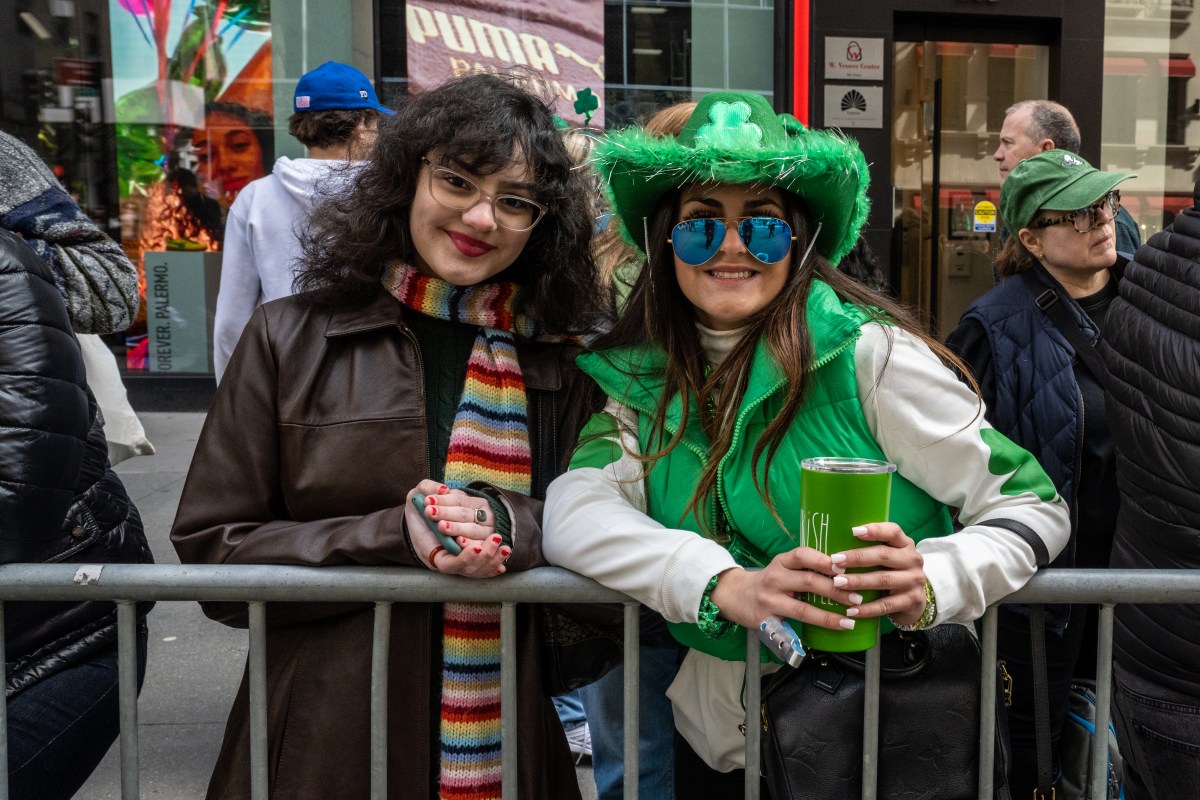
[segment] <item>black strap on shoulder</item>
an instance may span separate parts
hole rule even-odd
[[[1056,291],[1041,284],[1030,269],[1020,273],[1035,296],[1035,305],[1046,314],[1069,342],[1084,365],[1092,374],[1103,388],[1107,388],[1110,381],[1109,373],[1093,344],[1085,335],[1074,318],[1062,303]]]
[[[980,520],[977,524],[1006,529],[1018,535],[1028,544],[1035,554],[1036,566],[1041,569],[1049,564],[1050,559],[1048,550],[1044,541],[1032,528],[1018,521],[1006,518]]]

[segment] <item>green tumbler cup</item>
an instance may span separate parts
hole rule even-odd
[[[811,547],[829,555],[873,544],[859,540],[850,529],[863,524],[888,521],[892,474],[896,468],[892,463],[871,459],[822,457],[804,459],[801,463],[801,545]],[[858,618],[854,630],[832,630],[811,625],[804,626],[803,641],[809,648],[834,652],[864,651],[875,645],[878,638],[879,618]],[[819,595],[806,593],[803,600],[819,608],[844,615],[846,606]],[[864,602],[875,599],[879,592],[863,591]],[[848,572],[871,571],[857,568]]]

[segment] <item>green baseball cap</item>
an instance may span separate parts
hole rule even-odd
[[[1037,154],[1020,162],[1009,174],[1001,188],[1000,211],[1005,226],[1013,234],[1029,225],[1041,210],[1072,211],[1087,207],[1107,194],[1118,184],[1137,175],[1129,173],[1104,172],[1093,167],[1079,155],[1061,149],[1051,149]]]
[[[840,132],[810,129],[788,114],[777,114],[763,97],[749,92],[716,92],[702,98],[678,137],[658,137],[635,127],[609,134],[597,146],[592,158],[608,184],[614,215],[621,221],[626,238],[646,253],[645,228],[661,197],[669,190],[693,183],[757,184],[778,187],[799,196],[812,223],[823,223],[815,248],[834,265],[854,246],[869,211],[867,162],[857,143]]]

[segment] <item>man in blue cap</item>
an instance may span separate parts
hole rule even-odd
[[[218,382],[247,321],[259,304],[291,294],[295,263],[300,254],[299,231],[315,201],[327,192],[335,191],[351,179],[373,145],[380,114],[389,115],[395,113],[381,104],[367,77],[353,66],[329,61],[300,77],[294,93],[294,112],[288,121],[288,132],[308,148],[308,158],[278,158],[270,175],[247,184],[230,208],[225,229],[223,262],[214,323],[214,366]]]

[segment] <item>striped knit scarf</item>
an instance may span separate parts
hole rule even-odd
[[[422,274],[406,264],[390,263],[383,278],[384,286],[406,306],[428,316],[481,327],[469,358],[465,382],[451,431],[443,482],[452,488],[463,488],[476,479],[525,495],[531,491],[531,453],[528,433],[525,385],[518,361],[513,332],[534,339],[537,333],[530,320],[513,312],[518,289],[514,284],[497,282],[461,287]],[[501,797],[500,638],[500,607],[494,604],[444,603],[439,796],[445,800],[488,800]]]

